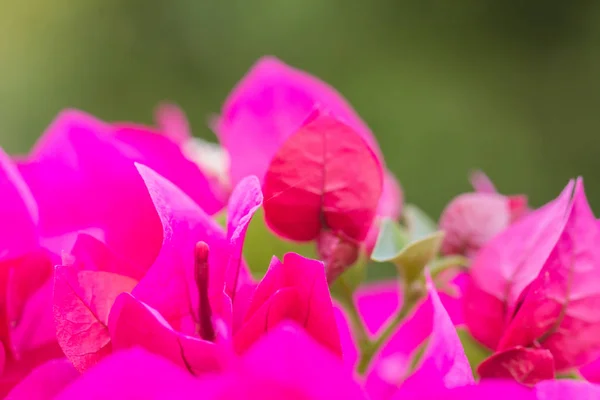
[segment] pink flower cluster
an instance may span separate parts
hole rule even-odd
[[[386,169],[381,151],[368,127],[334,88],[273,58],[262,58],[229,95],[220,116],[211,122],[221,146],[193,138],[183,112],[169,104],[156,110],[156,127],[104,122],[77,110],[65,110],[54,120],[28,156],[12,157],[0,151],[0,345],[0,395],[8,399],[350,399],[397,400],[509,398],[516,400],[600,399],[600,322],[600,227],[586,200],[582,180],[571,181],[556,199],[538,209],[530,209],[524,196],[501,196],[483,173],[473,174],[474,193],[464,194],[451,201],[438,223],[444,236],[438,248],[420,235],[407,234],[408,243],[389,242],[405,253],[396,257],[399,279],[372,283],[357,282],[347,275],[365,268],[363,259],[390,241],[382,224],[397,221],[403,214],[403,193],[395,177]],[[246,232],[255,213],[262,208],[266,225],[279,239],[316,244],[318,260],[290,252],[272,260],[264,276],[253,276],[242,254]],[[226,213],[225,227],[214,217],[222,211]],[[468,260],[466,268],[458,268],[460,259]],[[573,379],[557,379],[568,372]],[[421,254],[437,253],[431,260]],[[474,346],[484,359],[476,359]]]

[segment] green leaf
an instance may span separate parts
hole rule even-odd
[[[226,228],[227,224],[227,208],[225,208],[213,217],[219,225],[223,226],[222,227]]]
[[[444,235],[442,231],[435,232],[418,240],[409,243],[402,246],[405,242],[405,235],[400,227],[396,222],[384,219],[381,229],[375,248],[371,257],[374,261],[383,262],[391,262],[395,264],[398,271],[408,283],[413,282],[421,277],[424,267],[437,257]]]
[[[430,235],[438,230],[437,223],[426,214],[423,210],[412,204],[407,204],[404,209],[403,214],[403,218],[408,230],[411,240],[417,240]]]
[[[385,217],[381,222],[380,226],[380,230],[375,247],[372,253],[371,258],[373,261],[384,262],[393,260],[397,255],[409,242],[408,235],[398,223],[393,220]]]
[[[477,368],[481,363],[483,361],[491,355],[491,351],[486,348],[475,340],[469,333],[466,328],[462,327],[458,327],[457,332],[472,370],[475,377],[477,377]]]
[[[274,235],[266,225],[264,218],[264,213],[262,207],[256,212],[248,228],[245,240],[243,251],[244,257],[254,277],[261,278],[266,271],[273,255],[281,259],[285,253],[294,252],[306,257],[317,258],[315,247],[313,243],[305,243],[301,244],[284,240]]]

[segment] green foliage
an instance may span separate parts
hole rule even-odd
[[[476,341],[467,330],[465,327],[460,327],[456,329],[460,339],[473,372],[474,376],[478,375],[476,370],[479,364],[488,357],[492,354],[491,352]]]

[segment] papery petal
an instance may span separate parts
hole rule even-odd
[[[374,337],[386,323],[390,321],[395,313],[401,305],[401,297],[400,284],[396,281],[383,281],[381,282],[373,283],[359,287],[355,295],[355,302],[368,333]]]
[[[188,121],[184,112],[175,104],[164,103],[158,106],[155,111],[155,120],[158,127],[162,133],[163,133],[177,144],[182,145],[188,140],[192,138]]]
[[[569,183],[558,198],[518,221],[488,242],[477,255],[470,267],[471,279],[466,288],[464,296],[465,312],[465,320],[473,337],[489,348],[496,348],[506,324],[506,320],[514,311],[519,295],[537,276],[549,254],[557,241],[563,227],[573,185]]]
[[[26,350],[28,345],[24,343],[21,336],[25,332],[29,332],[30,336],[34,336],[43,341],[43,337],[52,337],[42,331],[44,324],[38,324],[42,321],[29,321],[26,315],[38,314],[41,310],[39,306],[43,308],[51,303],[51,297],[39,297],[38,293],[51,276],[52,272],[52,259],[49,253],[41,249],[37,249],[15,259],[0,261],[0,275],[2,283],[2,291],[4,298],[4,305],[1,301],[0,314],[2,320],[0,324],[3,328],[0,332],[0,337],[5,343],[10,353],[16,355],[22,350]],[[37,296],[40,301],[29,301],[33,296]]]
[[[536,400],[565,400],[569,399],[586,400],[595,400],[600,398],[600,386],[598,385],[582,381],[568,380],[547,380],[536,385],[535,392],[536,396]]]
[[[312,339],[305,330],[295,324],[282,324],[270,332],[253,346],[243,357],[233,383],[227,386],[222,395],[217,399],[279,399],[283,398],[293,400],[366,399],[358,384],[352,379],[352,375],[337,357]]]
[[[383,172],[381,163],[371,148],[351,127],[343,123],[334,115],[317,108],[308,118],[305,124],[296,131],[281,145],[271,160],[264,180],[263,191],[267,200],[264,205],[265,221],[274,232],[285,238],[296,241],[309,241],[317,239],[322,230],[327,229],[338,235],[356,242],[361,242],[365,239],[374,220],[383,188]]]
[[[249,175],[256,175],[262,181],[270,160],[287,137],[297,130],[317,104],[328,109],[353,128],[371,147],[376,154],[381,154],[374,137],[348,103],[331,87],[318,79],[287,65],[273,57],[264,57],[258,61],[234,89],[225,102],[220,119],[216,125],[216,132],[221,143],[229,152],[231,160],[231,176],[234,184]]]
[[[81,399],[94,400],[131,400],[140,399],[151,400],[165,399],[196,400],[205,394],[203,385],[187,372],[161,357],[152,354],[140,349],[133,349],[114,353],[105,359],[70,385],[57,396],[55,400],[77,400]]]
[[[75,110],[68,110],[61,113],[51,124],[26,160],[18,166],[39,205],[42,236],[50,237],[59,236],[72,231],[94,228],[103,230],[108,247],[137,265],[149,267],[160,249],[161,237],[160,222],[156,215],[143,183],[133,164],[137,155],[129,147],[112,137],[113,127],[86,114]]]
[[[130,277],[137,280],[141,279],[146,272],[146,268],[139,268],[116,254],[104,243],[96,238],[88,234],[80,233],[77,237],[70,253],[74,258],[76,263],[80,264],[83,269],[116,273],[117,274]]]
[[[225,291],[232,299],[238,288],[238,283],[246,281],[250,279],[247,269],[242,267],[242,250],[247,230],[253,216],[258,209],[262,205],[263,197],[259,180],[254,176],[249,176],[244,179],[236,186],[229,199],[227,227],[227,237],[231,245],[230,254],[225,282]]]
[[[116,300],[110,313],[108,326],[114,351],[140,346],[149,351],[170,360],[174,363],[196,375],[206,372],[215,371],[221,369],[220,354],[221,349],[216,344],[176,332],[162,317],[158,312],[127,293],[123,293]]]
[[[114,126],[113,136],[121,143],[128,145],[127,154],[133,161],[146,165],[173,183],[185,193],[206,212],[210,215],[214,214],[223,208],[226,199],[216,195],[212,189],[212,183],[201,171],[198,166],[185,156],[181,147],[169,138],[147,128],[140,126],[119,124]]]
[[[439,225],[441,230],[446,231],[441,250],[443,254],[462,254],[468,256],[473,256],[490,240],[509,226],[511,222],[511,211],[508,199],[504,196],[497,194],[473,193],[466,193],[458,196],[451,201],[442,212]]]
[[[359,356],[359,352],[357,344],[352,332],[352,328],[349,322],[349,318],[345,310],[341,305],[334,303],[334,309],[338,332],[339,333],[344,363],[350,370],[355,370]]]
[[[551,352],[545,349],[534,349],[519,346],[496,353],[481,363],[478,368],[478,372],[482,379],[488,378],[501,379],[513,379],[520,383],[528,385],[532,385],[547,379],[553,379],[555,374],[554,365],[554,360]]]
[[[17,324],[14,327],[11,333],[11,339],[17,354],[27,351],[34,351],[40,347],[50,343],[56,342],[56,331],[54,321],[52,298],[53,294],[53,279],[48,279],[45,284],[29,297]]]
[[[462,323],[462,318],[459,299],[453,298],[444,293],[438,294],[430,281],[428,287],[429,296],[426,301],[416,307],[414,314],[403,324],[396,331],[373,359],[365,385],[367,392],[374,398],[383,399],[390,398],[400,387],[402,392],[409,393],[423,386],[430,388],[441,387],[454,387],[472,383],[473,379],[470,366],[453,325]],[[420,364],[412,375],[408,376],[415,352],[428,336],[429,340]]]
[[[405,392],[399,392],[391,400],[470,400],[493,399],[530,400],[538,400],[533,391],[525,387],[514,382],[498,380],[499,381],[487,381],[479,383],[475,385],[470,385],[449,389],[442,389],[438,388],[430,390],[425,387],[417,392],[409,394]]]
[[[65,357],[56,340],[54,342],[46,344],[33,350],[29,350],[21,351],[18,355],[18,360],[14,357],[7,355],[4,370],[0,377],[0,398],[4,398],[15,386],[31,373],[32,370],[48,361]]]
[[[194,256],[194,247],[198,241],[205,241],[210,247],[209,261],[210,269],[210,293],[222,292],[225,273],[229,258],[229,243],[222,228],[193,201],[170,182],[146,166],[138,164],[137,168],[145,183],[162,222],[164,239],[160,253],[151,268],[133,291],[134,296],[158,311],[175,329],[187,333],[192,333],[181,325],[184,317],[190,318],[190,313],[198,308],[198,296],[193,274]]]
[[[76,271],[69,267],[60,266],[55,269],[53,308],[57,339],[66,356],[79,371],[85,371],[111,352],[110,336],[107,327],[109,312],[117,296],[121,293],[130,291],[135,286],[136,281],[128,277],[102,271]]]
[[[403,383],[402,387],[408,390],[417,389],[421,386],[437,386],[447,388],[462,386],[474,383],[471,368],[453,323],[448,313],[444,307],[428,272],[426,272],[427,288],[429,299],[425,304],[430,308],[426,312],[432,317],[432,331],[420,364],[416,371]]]
[[[471,184],[476,192],[481,193],[494,194],[498,193],[497,189],[489,177],[482,171],[476,170],[471,173],[469,178]]]
[[[17,169],[7,154],[0,147],[0,193],[2,193],[2,204],[0,208],[0,219],[2,223],[0,230],[0,242],[2,246],[0,253],[0,260],[21,256],[36,248],[39,242],[37,226],[38,222],[38,208],[30,190]]]
[[[288,253],[284,256],[283,263],[274,258],[263,280],[258,284],[247,313],[244,324],[234,339],[234,344],[239,351],[243,351],[250,344],[272,327],[286,320],[292,320],[299,324],[317,341],[337,354],[341,356],[341,346],[331,299],[322,262],[306,258],[294,253]]]
[[[538,277],[531,284],[526,291],[518,311],[505,332],[499,346],[500,350],[519,345],[527,346],[531,343],[539,343],[542,347],[551,351],[558,371],[585,364],[594,360],[600,353],[600,317],[597,312],[600,305],[600,230],[585,196],[582,180],[580,178],[576,184],[573,201],[565,227],[558,241],[544,265]]]
[[[79,372],[75,369],[69,360],[65,359],[56,359],[47,362],[36,368],[9,393],[5,400],[50,400],[69,384],[79,376]]]

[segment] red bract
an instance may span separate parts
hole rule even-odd
[[[385,177],[377,211],[377,216],[397,219],[400,215],[403,199],[402,190],[393,174],[384,168],[384,161],[375,137],[346,100],[333,88],[317,78],[290,66],[273,57],[262,57],[251,69],[229,95],[223,107],[221,116],[214,121],[213,126],[221,144],[229,155],[228,166],[229,174],[233,183],[239,182],[244,176],[255,175],[263,183],[270,162],[289,137],[298,131],[317,107],[329,111],[364,140],[380,162]],[[375,219],[365,243],[367,251],[371,251],[377,238],[379,219]],[[300,148],[304,154],[320,150]],[[357,168],[361,167],[354,162],[346,166]],[[303,164],[302,169],[310,168]],[[290,210],[290,215],[296,211]]]
[[[462,194],[453,199],[446,207],[442,213],[439,224],[441,229],[446,232],[441,251],[445,254],[462,254],[473,258],[483,246],[496,235],[526,214],[527,210],[527,198],[523,196],[505,196],[498,193],[493,184],[483,172],[477,171],[471,175],[471,181],[476,193]]]
[[[499,350],[504,350],[516,346],[537,346],[550,350],[554,358],[556,369],[560,371],[592,361],[600,355],[600,317],[597,312],[600,302],[600,230],[585,195],[582,180],[579,179],[576,184],[572,203],[567,216],[566,224],[557,242],[536,279],[529,284],[520,300],[518,307],[499,344]]]
[[[373,222],[382,190],[383,176],[381,165],[376,156],[364,140],[350,127],[341,122],[331,115],[317,110],[298,131],[291,136],[279,149],[273,158],[266,174],[263,189],[266,200],[264,206],[267,224],[278,234],[289,239],[299,241],[308,241],[317,239],[322,231],[329,230],[342,237],[359,242],[364,240]]]
[[[501,379],[513,379],[521,383],[528,385],[533,385],[541,381],[554,378],[554,360],[550,351],[546,349],[525,348],[525,347],[518,346],[513,348],[494,354],[479,365],[477,370],[480,376],[484,379],[488,378]]]
[[[108,326],[108,316],[111,308],[117,296],[121,293],[131,291],[137,282],[130,278],[112,273],[101,271],[77,271],[75,267],[62,266],[56,268],[54,287],[54,317],[57,339],[66,356],[79,371],[84,371],[112,351]]]
[[[517,305],[517,301],[523,290],[537,277],[560,234],[563,227],[572,189],[571,182],[558,198],[513,224],[486,244],[476,256],[470,268],[470,281],[466,288],[464,296],[465,320],[471,332],[476,339],[491,349],[495,349],[505,328]]]
[[[258,285],[251,299],[242,327],[233,340],[237,351],[244,351],[261,336],[277,325],[286,320],[294,321],[304,328],[314,339],[337,354],[341,356],[340,342],[333,312],[332,304],[322,262],[305,258],[293,253],[284,255],[283,263],[274,258],[265,276]]]

